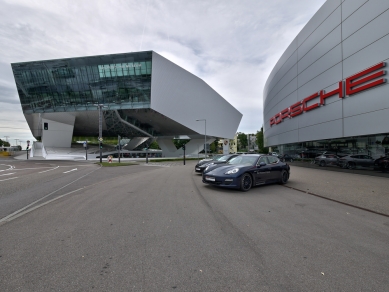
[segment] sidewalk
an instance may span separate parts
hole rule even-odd
[[[335,170],[331,167],[312,167],[297,165],[301,163],[290,163],[291,169],[290,181],[284,186],[315,195],[327,198],[336,201],[351,205],[362,209],[366,209],[377,213],[384,214],[389,216],[389,174],[369,171],[347,170]]]

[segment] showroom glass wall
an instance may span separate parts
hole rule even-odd
[[[369,135],[365,136],[351,137],[304,142],[281,145],[272,147],[272,150],[282,154],[287,154],[302,158],[312,158],[327,151],[342,155],[355,154],[366,154],[374,158],[378,158],[389,154],[389,133],[383,133],[385,134]]]
[[[140,53],[132,53],[75,58],[30,62],[12,64],[15,79],[21,102],[22,108],[25,113],[55,112],[96,110],[95,104],[105,104],[111,109],[150,108],[152,57],[152,52],[142,52]]]

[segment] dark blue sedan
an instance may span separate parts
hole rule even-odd
[[[214,185],[222,187],[239,189],[243,191],[248,191],[254,186],[277,182],[283,184],[287,183],[290,175],[290,167],[288,164],[281,161],[276,157],[271,155],[257,154],[239,155],[223,165],[212,165],[205,169],[202,176],[203,183]]]

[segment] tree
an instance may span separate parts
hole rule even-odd
[[[216,139],[215,141],[210,144],[210,150],[212,153],[216,153],[218,150],[218,143],[219,139]]]
[[[0,139],[0,146],[9,147],[10,145],[11,144],[7,141],[4,141]]]
[[[181,147],[183,146],[191,140],[189,139],[173,139],[173,142],[177,149],[183,148]]]
[[[149,149],[160,149],[160,148],[157,142],[155,141],[154,141],[149,145]]]
[[[264,140],[263,131],[263,127],[261,127],[261,131],[257,131],[256,136],[256,140],[258,147],[259,154],[260,153],[267,153],[269,152],[269,148],[268,147],[264,147]]]
[[[244,133],[238,132],[237,138],[238,140],[238,150],[245,149],[246,149],[248,144],[247,135]]]

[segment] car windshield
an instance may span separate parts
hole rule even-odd
[[[212,157],[212,160],[216,161],[220,159],[218,158],[220,158],[224,155],[216,155]]]
[[[219,157],[215,160],[220,161],[227,161],[228,160],[230,156],[228,155],[224,155]]]
[[[230,160],[227,164],[234,165],[242,164],[245,165],[255,165],[256,162],[258,158],[258,156],[250,156],[240,155]]]

